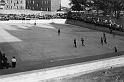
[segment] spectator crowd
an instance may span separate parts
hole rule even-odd
[[[123,25],[121,25],[114,21],[109,15],[107,16],[108,15],[104,16],[101,14],[99,16],[94,14],[84,14],[84,12],[69,12],[67,18],[68,19],[81,21],[92,24],[99,26],[103,26],[110,29],[110,32],[112,32],[112,30],[116,30],[124,32],[124,30]]]
[[[34,20],[43,19],[69,19],[81,21],[92,24],[99,26],[103,26],[110,29],[110,33],[111,32],[114,30],[122,31],[123,32],[124,30],[123,25],[121,25],[116,22],[112,20],[110,16],[103,16],[102,14],[98,16],[99,15],[91,14],[84,14],[84,12],[69,12],[67,13],[57,13],[53,15],[51,14],[38,15],[36,14],[27,14],[29,15],[23,14],[0,14],[0,19],[1,21],[5,20],[3,21],[7,20],[5,21],[10,20],[32,20],[36,19]]]
[[[53,15],[47,14],[43,15],[29,14],[30,15],[22,14],[0,14],[0,20],[5,20],[3,21],[8,20],[27,20],[40,19],[65,19],[67,15],[68,14],[62,13],[57,13]]]

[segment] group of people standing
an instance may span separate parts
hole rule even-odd
[[[14,68],[16,67],[16,59],[17,58],[13,57],[12,56],[11,63],[8,62],[8,58],[6,56],[4,52],[3,54],[0,50],[0,69],[7,69],[11,67]]]
[[[77,41],[75,37],[74,40],[74,47],[77,48]],[[82,47],[83,46],[85,46],[84,42],[84,38],[81,38]],[[61,32],[59,27],[58,32],[58,36],[60,36],[60,32]]]
[[[5,54],[6,53],[2,53],[0,50],[0,61],[1,65],[0,68],[4,69],[4,68],[8,69],[10,67],[10,63],[9,65],[8,60]]]
[[[75,37],[74,40],[74,47],[77,48],[77,42]],[[84,38],[81,38],[81,42],[82,46],[85,46],[84,42]]]
[[[102,45],[107,44],[107,40],[106,35],[104,32],[103,35],[101,38],[101,43]],[[77,41],[75,37],[73,43],[74,43],[74,47],[77,48]],[[82,46],[85,46],[84,42],[84,38],[82,38],[80,39]],[[118,52],[117,47],[115,45],[114,50],[116,52]],[[58,32],[58,36],[60,36],[60,32],[61,32],[59,27]]]

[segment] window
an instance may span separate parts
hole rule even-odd
[[[18,5],[17,8],[18,10]]]
[[[11,8],[12,10],[12,5]]]
[[[45,8],[47,9],[48,12],[49,10],[49,8]]]
[[[49,8],[47,8],[47,11],[49,11]]]
[[[9,3],[9,0],[7,0],[7,3]]]
[[[23,6],[20,6],[20,9],[23,9]]]
[[[8,6],[5,7],[8,8]]]
[[[37,2],[37,8],[39,4]]]
[[[34,5],[34,0],[33,3]]]
[[[17,5],[19,3],[17,0]]]
[[[24,1],[20,1],[21,5],[23,2]]]

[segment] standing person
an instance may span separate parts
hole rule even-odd
[[[34,24],[36,27],[36,22]]]
[[[76,37],[74,40],[74,47],[77,48]]]
[[[82,46],[86,46],[84,44],[84,38],[81,38]]]
[[[15,68],[16,66],[16,58],[14,57],[11,59],[12,63],[12,68]]]
[[[107,44],[106,35],[107,34],[103,33],[103,39],[105,44]]]
[[[104,41],[104,43],[107,44],[107,41],[105,36]]]
[[[115,45],[114,50],[115,48],[115,52],[117,52],[117,47]]]
[[[58,30],[58,37],[60,34],[60,27]]]
[[[103,38],[101,36],[101,43],[103,46]]]
[[[103,39],[107,38],[106,37],[106,34],[104,32],[103,34]]]
[[[7,60],[8,62],[6,55],[5,57],[5,53],[4,52],[2,57],[3,63],[3,67],[8,68],[7,64]]]
[[[3,62],[2,58],[2,54],[0,50],[0,69],[4,68],[3,67],[2,60]]]

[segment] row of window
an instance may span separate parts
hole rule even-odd
[[[27,9],[36,10],[46,11],[50,11],[50,8],[46,7],[48,8],[42,8],[44,7],[39,8],[33,7],[27,7]]]
[[[33,6],[36,5],[34,6],[38,7],[42,4],[37,3],[35,4],[33,4]],[[14,5],[15,7],[15,4]],[[43,5],[44,5],[44,4],[43,3]],[[48,6],[48,5],[47,4],[47,6]]]
[[[49,4],[49,1],[41,1],[40,5],[41,4]],[[28,4],[35,4],[36,1],[32,0],[34,1],[27,1]]]
[[[7,3],[13,3],[18,4],[22,4],[24,2],[21,0],[14,1],[12,0],[7,0]]]
[[[6,6],[7,9],[24,9],[24,7],[22,6]]]

